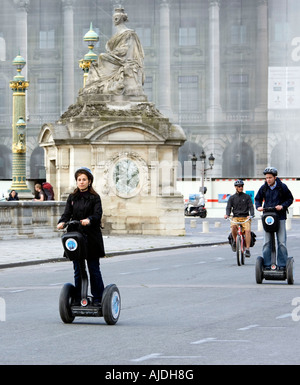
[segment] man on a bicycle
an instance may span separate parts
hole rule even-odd
[[[251,232],[251,221],[250,217],[254,216],[254,206],[251,197],[247,194],[243,192],[244,183],[243,180],[236,180],[234,184],[236,189],[236,193],[230,196],[227,203],[226,209],[226,213],[224,217],[226,220],[230,215],[232,209],[233,215],[233,222],[243,222],[247,219],[249,219],[247,222],[242,224],[243,231],[245,232],[245,241],[246,245],[245,256],[250,257]],[[238,225],[231,223],[231,230],[233,238],[232,250],[236,252],[236,236],[237,238]]]

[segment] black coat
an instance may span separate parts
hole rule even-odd
[[[283,220],[287,218],[286,214],[288,207],[292,204],[294,199],[292,194],[287,185],[283,183],[279,178],[276,178],[276,187],[272,190],[268,185],[266,181],[264,185],[263,184],[257,193],[255,197],[255,202],[256,208],[261,207],[264,199],[264,208],[270,207],[274,207],[278,205],[283,205],[283,210],[277,212],[279,216],[279,219]]]
[[[251,197],[247,194],[243,192],[241,193],[234,193],[236,194],[230,196],[226,207],[226,215],[230,215],[232,209],[233,215],[235,217],[245,217],[249,216],[249,212],[252,217],[254,214],[254,208]]]
[[[74,194],[70,194],[66,203],[65,210],[58,223],[62,222],[66,222],[70,220],[80,220],[88,218],[90,221],[90,225],[86,226],[80,226],[80,231],[87,236],[88,250],[87,259],[94,259],[104,257],[105,253],[102,235],[100,225],[101,225],[102,211],[102,207],[101,200],[99,195],[94,195],[87,191],[88,192]],[[69,226],[68,228],[68,232],[73,231],[77,231],[79,227]]]

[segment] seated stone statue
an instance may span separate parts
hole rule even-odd
[[[144,52],[139,39],[135,31],[126,27],[125,22],[129,20],[123,8],[116,8],[113,17],[114,23],[117,29],[117,33],[109,39],[106,45],[106,53],[99,54],[98,62],[93,62],[90,68],[85,87],[83,93],[94,93],[122,95],[133,95],[135,96],[144,95],[143,89],[144,79],[144,70],[143,66]]]

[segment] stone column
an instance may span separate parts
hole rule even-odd
[[[266,114],[267,109],[268,91],[268,9],[267,0],[258,0],[257,11],[257,45],[256,54],[257,52],[256,61],[256,112]],[[261,116],[259,120],[266,120],[266,115]],[[256,115],[256,120],[258,117]]]
[[[171,105],[171,86],[170,45],[170,10],[169,8],[170,0],[161,0],[160,7],[160,34],[159,57],[159,103],[158,108],[162,114],[171,119],[173,115]]]
[[[73,6],[76,0],[62,0],[63,14],[63,27],[64,31],[63,54],[63,95],[62,106],[63,112],[67,110],[70,105],[74,103],[75,94],[74,83],[74,31],[73,10]]]
[[[220,47],[219,28],[220,30],[219,21],[219,16],[220,0],[209,0],[209,103],[207,113],[207,122],[213,122],[220,121],[222,118],[220,100]]]
[[[20,53],[24,58],[27,63],[28,59],[27,54],[28,50],[27,35],[28,28],[27,27],[28,19],[27,14],[28,16],[28,9],[30,5],[30,0],[13,0],[17,10],[16,15],[16,48],[17,52],[20,48]],[[26,66],[23,71],[25,79],[28,79],[28,67]],[[27,107],[26,108],[26,113],[24,117],[25,121],[27,116]],[[27,101],[27,94],[25,97]],[[27,106],[27,102],[26,105]]]

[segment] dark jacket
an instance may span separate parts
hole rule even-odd
[[[87,191],[87,192],[75,194],[70,194],[66,203],[65,210],[58,223],[62,222],[66,222],[70,220],[80,220],[88,218],[90,221],[90,225],[86,226],[80,226],[80,231],[87,236],[88,252],[87,259],[94,259],[104,257],[105,253],[102,235],[100,227],[102,215],[102,207],[101,200],[99,195],[94,195]],[[68,228],[68,232],[73,231],[77,231],[79,227],[69,226]]]
[[[255,204],[256,208],[263,206],[263,200],[265,201],[264,206],[265,208],[269,207],[273,208],[278,205],[282,205],[284,210],[278,211],[279,219],[286,219],[286,212],[289,206],[293,203],[293,199],[294,199],[292,194],[286,185],[278,178],[276,178],[276,187],[272,190],[266,182],[260,188],[255,197]]]
[[[9,193],[9,195],[7,199],[7,201],[19,201],[18,193],[16,193],[15,197],[12,197],[11,193]]]
[[[250,215],[253,216],[254,214],[254,208],[251,197],[247,194],[243,192],[241,193],[234,193],[236,194],[230,196],[226,207],[226,215],[230,215],[232,209],[233,215],[235,217],[246,217]]]

